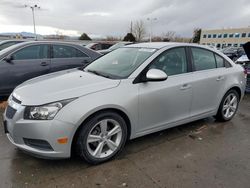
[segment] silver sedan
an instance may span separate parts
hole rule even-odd
[[[70,157],[72,152],[76,151],[80,157],[93,164],[97,164],[112,159],[122,150],[127,140],[200,119],[213,116],[222,121],[227,121],[232,119],[236,112],[240,101],[243,97],[246,83],[246,76],[242,67],[233,63],[230,59],[221,53],[212,49],[193,44],[173,43],[142,43],[127,46],[116,50],[96,60],[85,68],[73,69],[50,74],[32,79],[17,87],[8,99],[8,106],[4,114],[5,132],[10,141],[17,147],[38,157],[51,158],[65,158]]]

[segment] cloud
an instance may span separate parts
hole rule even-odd
[[[32,26],[32,17],[31,10],[23,7],[26,3],[32,5],[37,4],[41,6],[41,10],[34,11],[37,25],[43,27],[54,28],[48,29],[37,28],[37,32],[42,34],[54,30],[70,31],[69,34],[81,33],[85,32],[94,36],[123,36],[128,32],[131,21],[142,20],[145,22],[146,30],[149,31],[149,23],[146,18],[157,18],[157,21],[153,22],[153,35],[160,35],[169,31],[174,31],[183,36],[191,36],[194,28],[199,27],[209,29],[227,27],[247,27],[250,23],[249,19],[250,13],[250,0],[244,0],[231,1],[225,0],[190,0],[186,1],[180,0],[118,0],[73,0],[21,0],[17,1],[9,0],[1,0],[0,15],[0,33],[7,28],[14,29],[9,25],[16,26],[23,26],[22,31]]]
[[[84,16],[104,16],[102,17],[107,16],[111,16],[111,13],[105,12],[89,12],[81,14]]]
[[[39,31],[39,34],[47,35],[54,34],[59,34],[73,36],[79,36],[79,32],[75,30],[67,30],[53,27],[47,26],[38,26],[37,25],[36,30]],[[34,29],[32,25],[5,25],[1,27],[1,31],[2,33],[17,32],[29,32],[33,33]]]

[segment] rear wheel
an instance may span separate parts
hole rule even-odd
[[[79,136],[77,140],[77,151],[81,158],[85,159],[88,163],[95,164],[101,163],[109,160],[117,155],[123,148],[125,144],[127,136],[127,127],[125,122],[123,118],[119,114],[112,112],[104,112],[96,115],[92,118],[85,124],[83,126],[80,132]]]
[[[239,100],[239,95],[235,90],[231,90],[226,93],[221,102],[219,109],[217,113],[216,118],[217,119],[221,121],[228,121],[232,119],[236,113],[238,108]]]

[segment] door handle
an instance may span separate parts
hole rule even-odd
[[[47,66],[49,64],[47,62],[43,62],[39,65],[43,66]]]
[[[181,88],[179,89],[184,90],[191,88],[191,85],[189,84],[183,84]]]
[[[224,80],[224,76],[218,76],[216,80],[217,81],[219,81]]]

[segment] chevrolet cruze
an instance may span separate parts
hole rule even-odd
[[[36,156],[46,158],[68,158],[75,150],[78,155],[89,163],[96,164],[109,160],[118,154],[123,148],[127,140],[210,116],[222,121],[227,121],[232,119],[236,112],[240,101],[243,97],[246,83],[246,76],[242,67],[233,63],[230,59],[218,51],[197,45],[178,43],[141,43],[120,48],[102,57],[85,67],[58,72],[35,78],[25,82],[16,88],[8,99],[8,106],[4,114],[4,122],[5,132],[9,140],[17,147]]]

